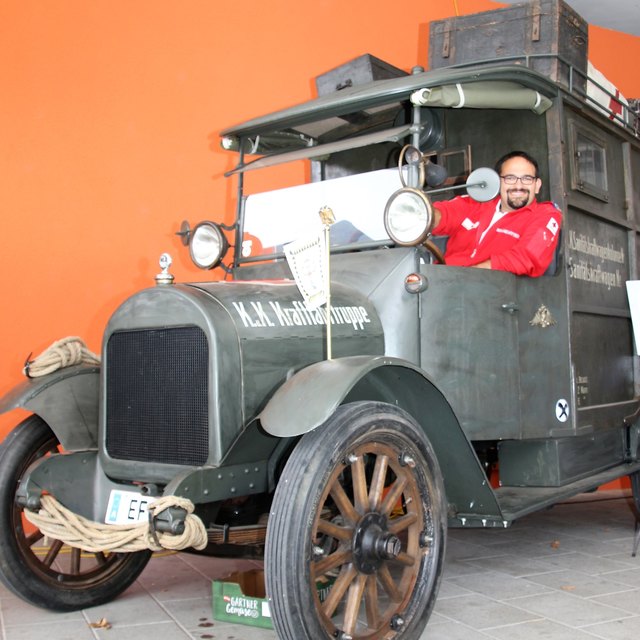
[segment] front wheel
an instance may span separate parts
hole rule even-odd
[[[422,429],[402,409],[382,403],[360,402],[340,407],[323,426],[303,436],[288,460],[276,490],[268,524],[265,553],[266,582],[275,629],[282,640],[319,640],[323,638],[370,640],[381,638],[418,639],[427,622],[436,599],[443,564],[446,536],[446,514],[442,476],[434,453]]]
[[[133,553],[90,553],[66,546],[61,541],[45,539],[42,533],[25,519],[15,500],[18,484],[30,464],[42,457],[57,452],[59,442],[49,426],[38,416],[32,416],[21,422],[7,437],[0,447],[0,578],[12,592],[33,605],[59,611],[71,611],[108,602],[125,590],[141,574],[152,552],[144,551]]]

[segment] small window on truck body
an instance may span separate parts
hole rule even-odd
[[[570,125],[570,138],[572,158],[571,166],[572,178],[572,188],[592,196],[606,202],[609,200],[609,194],[607,176],[607,168],[606,145],[605,141],[596,135],[572,121]]]

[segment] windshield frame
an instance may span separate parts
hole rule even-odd
[[[538,93],[550,105],[552,99],[559,94],[559,87],[545,76],[520,65],[505,65],[483,68],[448,68],[412,74],[405,77],[374,81],[365,85],[356,86],[260,117],[222,131],[223,139],[234,140],[238,155],[236,166],[225,175],[237,177],[238,183],[233,268],[245,264],[284,259],[284,252],[279,246],[272,251],[258,255],[242,255],[245,229],[245,173],[302,159],[313,164],[322,164],[322,158],[338,151],[350,150],[387,142],[401,143],[405,141],[419,147],[423,121],[421,114],[429,111],[429,107],[412,106],[409,101],[413,93],[420,89],[439,87],[457,82],[465,83],[500,82],[511,83]],[[386,106],[402,109],[404,104],[410,107],[411,121],[399,126],[386,125],[365,133],[357,129],[341,139],[325,142],[300,134],[300,129],[309,124],[315,125],[321,120],[329,121],[369,109],[375,112]],[[393,246],[392,239],[386,238],[365,242],[349,243],[331,247],[332,253],[343,253],[356,250]],[[258,137],[267,134],[272,145],[266,152],[261,150]],[[278,140],[282,133],[282,149],[273,150],[273,142]],[[256,152],[249,156],[247,150]],[[473,108],[472,104],[463,108]],[[523,106],[511,106],[515,109]]]

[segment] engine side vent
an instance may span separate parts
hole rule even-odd
[[[108,340],[106,359],[106,450],[110,457],[117,459],[195,466],[204,464],[208,458],[209,438],[208,411],[208,370],[209,350],[206,336],[201,328],[193,326],[115,332]]]

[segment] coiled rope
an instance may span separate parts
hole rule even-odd
[[[155,551],[164,549],[179,550],[191,547],[200,550],[205,548],[208,542],[207,532],[201,519],[193,513],[194,505],[190,500],[176,496],[161,497],[150,504],[148,509],[153,517],[170,507],[178,507],[187,511],[184,533],[180,535],[151,531],[149,522],[132,525],[111,525],[95,522],[74,513],[59,503],[53,496],[46,494],[41,496],[41,509],[37,512],[24,509],[24,516],[45,535],[74,547],[93,553],[106,551],[115,552],[133,552],[149,549]]]
[[[30,361],[31,353],[25,362],[23,373],[29,378],[33,378],[47,375],[59,369],[77,364],[84,363],[94,365],[100,365],[100,357],[94,353],[90,351],[82,339],[78,337],[72,336],[57,341],[52,344],[38,356],[34,359]]]

